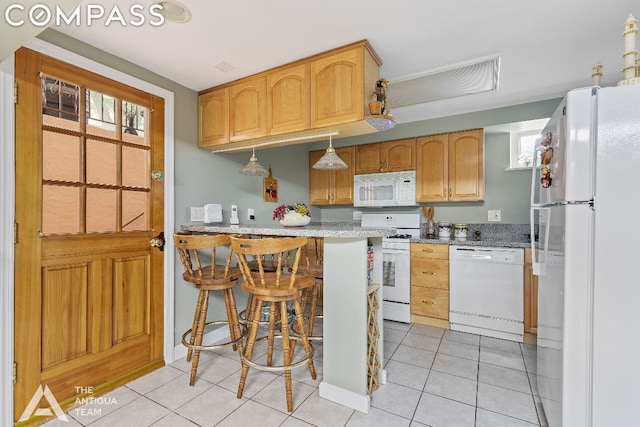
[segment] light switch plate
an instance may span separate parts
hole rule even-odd
[[[204,221],[204,207],[191,207],[190,210],[190,221]]]
[[[491,222],[500,222],[501,220],[501,210],[488,210],[488,221]]]
[[[247,219],[248,221],[255,220],[255,212],[253,208],[248,208],[247,211]]]

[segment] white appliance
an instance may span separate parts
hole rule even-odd
[[[401,172],[391,172],[370,174],[354,175],[354,207],[382,207],[405,206],[416,206],[416,171],[403,171]]]
[[[539,256],[532,260],[534,272],[538,276],[537,385],[549,427],[638,426],[636,411],[640,394],[640,371],[638,363],[640,352],[638,306],[640,302],[640,284],[637,265],[640,261],[640,230],[638,226],[640,169],[640,85],[604,88],[584,88],[569,92],[552,117],[542,134],[543,146],[537,148],[532,187],[531,223],[538,219],[540,230]]]
[[[449,321],[452,330],[460,331],[520,342],[524,339],[523,275],[524,253],[523,249],[494,247],[464,246],[451,245],[449,249],[450,275],[450,306]]]
[[[411,294],[410,243],[411,238],[420,238],[420,214],[396,213],[363,213],[360,225],[364,228],[394,228],[397,234],[382,239],[383,272],[382,305],[382,314],[384,319],[407,323],[411,323],[410,298]]]

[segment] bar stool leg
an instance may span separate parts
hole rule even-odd
[[[199,292],[203,295],[202,302],[200,309],[200,313],[198,317],[197,327],[195,335],[195,340],[194,344],[197,346],[202,346],[203,334],[205,327],[209,298],[209,291],[202,290]],[[191,370],[190,377],[190,385],[193,386],[194,385],[197,372],[198,362],[199,364],[200,349],[195,349],[193,353]]]
[[[294,308],[296,317],[297,327],[302,331],[301,336],[306,356],[309,358],[308,362],[310,374],[312,379],[315,380],[316,378],[316,374],[315,367],[313,362],[313,358],[310,357],[311,353],[311,347],[310,342],[306,333],[301,305],[298,299],[294,299]]]
[[[247,373],[248,375],[249,365],[244,360],[245,358],[251,360],[259,326],[259,319],[260,321],[259,313],[261,313],[263,301],[256,297],[253,303],[255,306],[252,311],[253,315],[248,319],[251,323],[251,326],[244,355],[241,357],[242,365],[242,371],[237,394],[237,398],[241,398],[246,381]]]
[[[316,305],[317,301],[318,287],[318,282],[317,279],[312,288],[310,289],[311,293],[311,300],[310,304],[309,317],[308,336],[313,336],[313,332],[315,320]]]
[[[274,343],[275,325],[277,312],[276,303],[272,301],[270,304],[270,308],[268,336],[267,361],[267,366],[272,366],[273,354]]]
[[[283,319],[288,319],[288,315],[286,301],[279,301],[281,317],[280,328],[282,332],[282,346],[284,366],[290,365],[292,358],[290,344],[289,327],[288,322]],[[290,413],[293,410],[292,395],[292,390],[291,369],[284,370],[286,394],[287,409]]]
[[[224,300],[227,314],[228,324],[229,329],[230,333],[231,341],[233,341],[232,349],[236,351],[238,347],[236,343],[237,338],[241,336],[236,334],[236,323],[238,322],[237,315],[235,299],[233,292],[231,288],[224,289]]]
[[[199,291],[198,297],[193,320],[189,342],[190,345],[194,345],[197,328],[204,296],[204,291]],[[191,362],[191,360],[193,353],[193,348],[189,348],[186,359],[187,362]]]

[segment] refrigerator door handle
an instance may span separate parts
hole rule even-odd
[[[540,262],[539,250],[536,249],[535,234],[535,211],[544,211],[549,215],[549,208],[547,207],[532,206],[530,210],[530,220],[531,234],[530,238],[531,244],[531,254],[532,270],[533,274],[539,276],[544,274],[545,268],[545,264]],[[545,261],[548,259],[547,254],[548,250],[549,234],[550,227],[545,225],[544,230],[543,248],[539,248],[543,251]],[[540,228],[543,224],[539,223]]]
[[[541,204],[535,200],[536,188],[538,184],[538,163],[540,158],[540,154],[545,147],[539,146],[534,149],[533,156],[532,172],[531,195],[531,206],[537,206]],[[540,192],[537,193],[540,194]]]

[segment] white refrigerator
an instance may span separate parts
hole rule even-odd
[[[534,222],[539,224],[539,248],[533,262],[534,273],[538,276],[537,387],[549,427],[640,426],[640,270],[640,85],[603,88],[589,87],[569,92],[544,129],[540,145],[536,150],[532,179],[531,211],[532,239]]]

